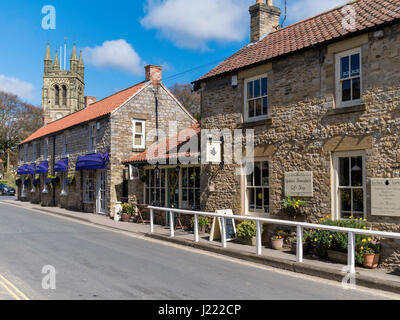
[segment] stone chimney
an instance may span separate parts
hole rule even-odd
[[[96,103],[97,99],[96,97],[89,96],[85,96],[84,99],[84,107],[86,108],[91,105],[95,103]]]
[[[154,83],[161,83],[162,79],[162,66],[148,65],[146,67],[145,65],[146,81],[151,81]]]
[[[251,18],[251,42],[253,43],[258,41],[266,35],[271,32],[279,29],[280,23],[280,18],[281,12],[280,8],[273,6],[273,0],[267,0],[266,4],[264,0],[257,0],[256,4],[250,7],[249,11]]]

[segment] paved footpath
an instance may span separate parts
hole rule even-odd
[[[99,228],[90,224],[49,215],[33,210],[8,204],[0,203],[0,274],[29,299],[213,299],[352,299],[385,299],[399,297],[369,289],[344,290],[340,284],[299,275],[262,266],[242,262],[238,260],[162,242],[131,234]],[[56,290],[47,290],[43,288],[42,283],[45,276],[42,272],[44,266],[53,266],[56,272]]]

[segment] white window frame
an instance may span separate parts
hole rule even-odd
[[[67,172],[61,172],[61,191],[60,195],[62,196],[66,196],[68,195],[68,191],[67,176]]]
[[[364,195],[364,202],[363,200],[364,212],[363,217],[367,218],[367,188],[366,159],[366,155],[365,151],[352,151],[350,152],[340,152],[334,153],[332,158],[333,162],[333,179],[334,177],[333,185],[334,189],[332,193],[333,197],[333,216],[335,220],[342,220],[347,218],[341,216],[340,212],[339,189],[340,189],[339,182],[339,158],[348,157],[363,157],[363,184],[362,188],[358,187],[350,187],[348,188],[363,189]]]
[[[146,141],[146,121],[144,120],[136,120],[136,119],[132,121],[133,125],[133,131],[132,129],[133,135],[133,148],[136,149],[145,149]],[[142,138],[141,144],[140,145],[136,145],[135,140],[136,135],[140,135]],[[141,123],[142,125],[142,133],[137,133],[136,130],[136,125],[137,123]]]
[[[43,158],[45,161],[48,160],[48,140],[49,142],[48,138],[45,138],[43,142]]]
[[[244,211],[245,215],[258,216],[263,216],[261,217],[270,216],[271,196],[271,186],[270,182],[271,176],[271,166],[270,159],[266,158],[254,158],[254,160],[248,160],[254,162],[253,172],[254,174],[255,163],[261,162],[262,163],[268,163],[269,168],[268,175],[269,180],[268,185],[269,186],[254,186],[253,185],[254,189],[260,188],[264,190],[264,189],[268,189],[268,195],[270,203],[268,210],[268,212],[263,212],[264,209],[260,210],[255,209],[254,211],[250,211],[249,208],[249,201],[247,193],[247,189],[252,187],[248,187],[247,176],[244,168],[246,164],[242,167],[244,187]],[[263,195],[264,197],[264,192],[263,191]],[[264,202],[264,198],[263,199],[263,204]]]
[[[95,203],[96,181],[96,176],[94,171],[87,171],[84,176],[83,191],[83,203],[88,204],[93,204]],[[92,184],[90,185],[91,180],[92,180]]]
[[[245,80],[244,89],[244,121],[247,122],[252,122],[261,120],[266,119],[270,116],[269,107],[269,80],[268,73],[249,78]],[[256,80],[260,80],[264,78],[267,78],[268,84],[267,92],[267,96],[260,96],[261,99],[265,97],[267,97],[268,101],[268,114],[249,118],[248,115],[248,83]]]
[[[336,84],[336,107],[339,108],[351,107],[352,106],[359,105],[362,103],[363,81],[362,57],[361,47],[349,50],[339,53],[335,55],[335,60],[336,76],[335,80]],[[341,58],[348,56],[354,55],[355,54],[360,54],[360,74],[361,75],[347,78],[346,80],[355,78],[360,77],[360,99],[342,102],[341,67]],[[351,60],[350,63],[351,66]]]
[[[96,142],[97,134],[97,127],[96,123],[92,123],[90,124],[89,125],[89,152],[92,153],[96,153],[96,146],[97,140]]]
[[[63,157],[68,157],[68,133],[64,133],[62,137],[63,145]]]

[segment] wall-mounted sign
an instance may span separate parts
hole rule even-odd
[[[206,162],[209,163],[213,163],[217,164],[221,163],[221,142],[219,141],[207,141],[206,148]]]
[[[296,197],[313,197],[313,172],[285,172],[285,196]]]
[[[400,179],[371,179],[371,214],[377,216],[400,216]]]

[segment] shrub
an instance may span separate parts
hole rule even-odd
[[[199,216],[198,221],[198,223],[201,229],[203,229],[208,226],[209,226],[210,223],[209,222],[208,218],[207,218],[203,216]],[[194,218],[192,218],[190,223],[192,231],[194,228]]]
[[[240,239],[245,239],[247,240],[253,238],[255,235],[256,237],[256,222],[254,221],[248,221],[246,220],[237,225],[236,230],[237,228],[237,234]],[[264,231],[264,227],[262,225],[262,232]]]
[[[325,258],[327,254],[327,250],[332,250],[347,253],[348,245],[348,232],[336,232],[318,229],[316,230],[310,230],[309,232],[305,232],[305,235],[314,248],[316,253]],[[367,229],[368,223],[366,219],[354,219],[352,216],[350,220],[340,220],[336,221],[328,219],[320,219],[320,224],[325,225],[334,226],[357,229]],[[362,264],[363,256],[363,249],[368,248],[367,244],[373,240],[368,237],[360,235],[355,235],[356,244],[356,248],[355,252],[357,264]]]

